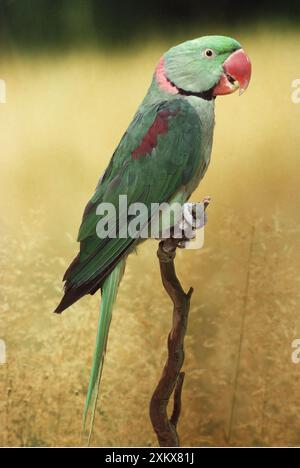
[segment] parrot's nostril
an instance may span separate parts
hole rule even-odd
[[[236,82],[235,77],[234,79],[231,75],[227,74],[226,75],[228,80],[233,86]]]

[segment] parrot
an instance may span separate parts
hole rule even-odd
[[[118,205],[119,196],[127,195],[128,203],[142,203],[148,207],[153,203],[158,205],[163,204],[186,203],[205,175],[210,162],[215,122],[215,101],[217,97],[231,94],[239,89],[241,95],[247,88],[251,77],[251,61],[238,41],[229,37],[214,35],[189,40],[171,48],[160,58],[155,68],[151,84],[141,104],[124,134],[84,211],[77,239],[80,244],[79,252],[66,271],[64,277],[64,294],[55,311],[58,315],[85,295],[101,291],[101,301],[96,342],[83,418],[84,430],[89,417],[89,437],[92,431],[113,308],[128,256],[143,240],[135,236],[100,236],[97,227],[99,219],[97,208],[101,203],[110,203],[115,206],[119,216],[113,221],[116,233],[120,232],[124,223],[128,220],[128,213]],[[140,221],[143,227],[149,226],[152,214],[147,213]]]

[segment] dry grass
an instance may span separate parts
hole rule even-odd
[[[216,134],[212,165],[194,200],[208,194],[213,198],[204,251],[180,253],[177,260],[178,272],[186,287],[195,286],[186,351],[186,379],[180,431],[184,445],[300,445],[299,400],[300,368],[291,363],[291,341],[300,337],[299,250],[299,187],[300,107],[291,103],[291,83],[300,73],[300,34],[271,35],[261,32],[254,36],[246,35],[239,37],[253,60],[254,74],[249,91],[241,98],[234,96],[218,100]],[[75,238],[82,210],[123,131],[144,94],[155,63],[166,45],[153,44],[135,54],[111,57],[94,53],[80,52],[65,56],[39,57],[18,56],[2,61],[1,78],[7,81],[7,104],[0,106],[1,150],[1,243],[0,254],[1,270],[0,337],[7,343],[8,363],[0,367],[0,446],[80,446],[81,419],[95,337],[99,297],[85,298],[60,317],[50,314],[61,295],[61,276],[76,250]],[[95,445],[156,445],[148,418],[148,404],[165,356],[165,343],[170,324],[171,308],[160,283],[154,243],[149,241],[130,259],[114,314],[93,441]]]

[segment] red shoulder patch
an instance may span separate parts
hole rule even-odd
[[[143,138],[140,144],[131,154],[133,159],[140,159],[148,154],[151,154],[152,150],[157,146],[157,140],[159,135],[162,135],[167,133],[169,129],[168,122],[168,116],[174,116],[178,114],[179,110],[174,112],[166,109],[159,112],[158,113],[153,123]]]

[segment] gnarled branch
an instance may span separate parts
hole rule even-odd
[[[190,301],[193,291],[192,287],[187,294],[183,290],[181,285],[176,275],[174,263],[177,248],[179,243],[179,239],[168,239],[159,243],[158,255],[162,280],[165,289],[173,303],[173,323],[171,331],[168,337],[168,357],[160,380],[155,390],[150,403],[150,418],[160,446],[163,447],[179,447],[179,438],[177,432],[177,424],[180,416],[181,406],[181,397],[183,384],[185,375],[181,370],[184,360],[184,340],[186,332],[190,305]],[[167,410],[168,403],[174,391],[174,396],[173,413],[169,420]]]
[[[177,431],[177,426],[181,410],[181,399],[182,391],[185,375],[181,370],[184,362],[184,340],[186,333],[190,306],[190,302],[193,292],[192,287],[186,294],[184,291],[176,275],[174,261],[176,254],[176,249],[182,246],[183,239],[178,239],[170,238],[160,242],[157,254],[159,259],[161,276],[164,287],[173,303],[173,319],[172,328],[168,337],[168,357],[161,377],[151,399],[150,406],[150,416],[153,428],[157,436],[160,447],[179,447],[179,437]],[[174,391],[173,411],[170,420],[167,411],[167,406]],[[210,202],[210,198],[206,197],[203,201],[205,211]]]

